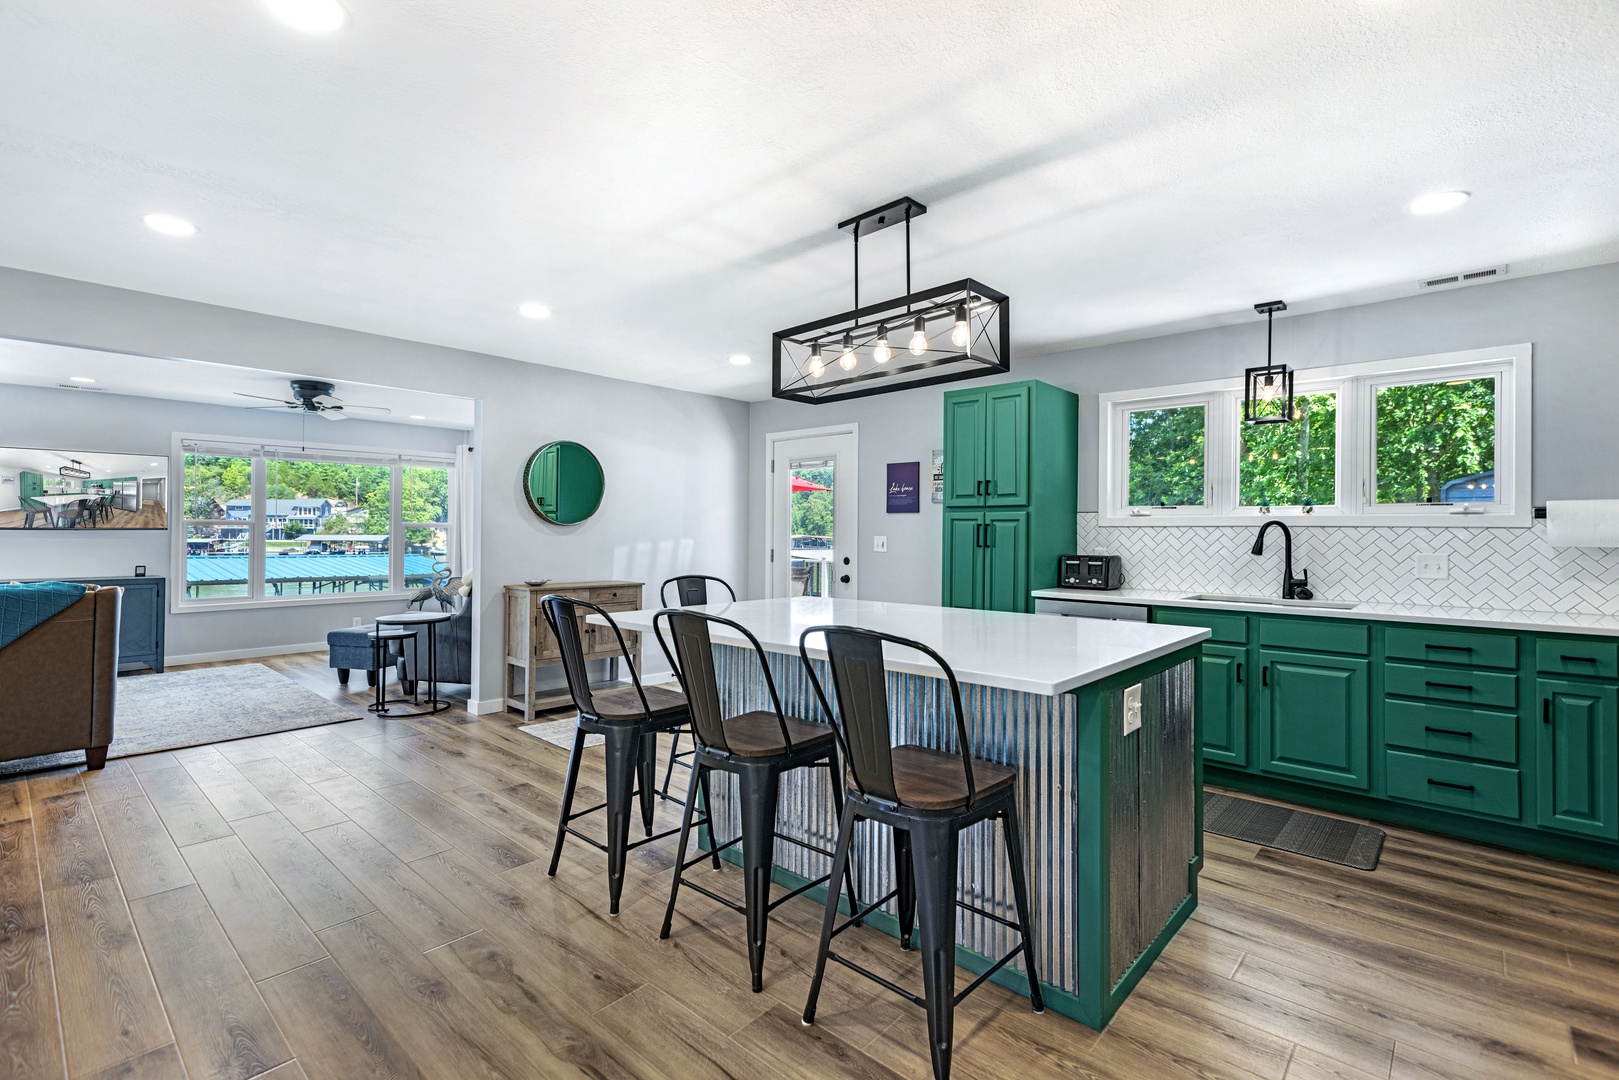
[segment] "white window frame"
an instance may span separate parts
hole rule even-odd
[[[248,527],[249,551],[248,595],[236,597],[190,598],[186,595],[185,564],[189,524],[218,525],[223,519],[195,522],[182,516],[172,530],[170,609],[172,613],[381,602],[397,604],[416,590],[404,586],[405,527],[442,527],[446,533],[446,558],[452,567],[457,565],[459,537],[452,510],[461,494],[453,455],[334,444],[303,444],[296,446],[265,440],[243,440],[231,437],[175,432],[172,439],[170,485],[180,492],[182,512],[185,506],[185,460],[188,444],[200,446],[196,452],[249,459],[252,471],[250,520],[238,523]],[[346,464],[380,465],[390,468],[389,588],[384,591],[303,596],[268,596],[266,588],[266,460],[323,460]],[[446,468],[449,478],[450,521],[439,523],[402,522],[402,480],[405,467]]]
[[[1533,514],[1529,489],[1531,466],[1532,345],[1521,344],[1301,370],[1295,374],[1295,394],[1337,392],[1336,503],[1304,513],[1299,506],[1272,506],[1268,516],[1299,525],[1507,527],[1529,527]],[[1243,385],[1241,376],[1228,379],[1100,394],[1098,443],[1100,523],[1105,526],[1150,527],[1195,523],[1201,525],[1252,525],[1265,516],[1260,508],[1238,506]],[[1496,378],[1496,501],[1491,504],[1378,504],[1375,499],[1375,397],[1378,387],[1483,377]],[[1128,413],[1197,403],[1205,406],[1205,506],[1165,509],[1128,506]]]

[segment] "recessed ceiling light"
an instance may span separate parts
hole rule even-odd
[[[82,376],[73,376],[69,377],[71,382],[90,384],[96,381],[94,378]]]
[[[551,315],[551,309],[547,305],[536,302],[524,302],[519,307],[519,314],[526,318],[537,320],[548,319]]]
[[[311,34],[331,33],[343,27],[348,22],[348,12],[338,0],[265,0],[265,4],[275,18],[287,26]]]
[[[423,415],[415,414],[411,414],[408,419],[417,420],[424,420],[427,418]]]
[[[196,234],[198,228],[188,221],[173,215],[161,213],[152,213],[144,216],[142,220],[148,228],[162,235],[173,237],[189,237]]]
[[[1464,191],[1446,191],[1423,195],[1413,200],[1407,208],[1410,213],[1418,215],[1428,215],[1446,212],[1459,207],[1469,199],[1471,193]]]
[[[751,363],[751,357],[741,353],[730,355],[729,360],[730,364],[737,366],[744,366]]]

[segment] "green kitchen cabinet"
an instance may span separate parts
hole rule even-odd
[[[1258,705],[1263,772],[1361,791],[1370,789],[1370,728],[1369,661],[1347,657],[1260,649],[1257,654],[1261,678]]]
[[[1536,822],[1540,827],[1610,840],[1619,840],[1619,687],[1609,683],[1541,679],[1537,681],[1540,717],[1537,727],[1537,791]]]
[[[1202,650],[1199,673],[1198,702],[1200,713],[1200,744],[1203,759],[1241,768],[1248,766],[1248,688],[1245,682],[1247,659],[1247,648],[1204,643]]]
[[[1056,586],[1058,556],[1074,552],[1077,520],[1077,396],[1039,381],[1021,381],[947,392],[944,396],[944,524],[941,599],[945,606],[1026,612],[1033,609],[1029,590]]]

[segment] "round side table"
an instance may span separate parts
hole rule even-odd
[[[381,715],[429,715],[451,708],[451,702],[437,698],[437,662],[436,649],[438,624],[449,622],[453,616],[451,612],[407,611],[377,617],[375,621],[377,636],[390,635],[386,640],[402,640],[417,637],[418,631],[425,627],[427,644],[427,678],[423,680],[417,672],[410,673],[413,684],[411,697],[388,699],[382,694],[382,681],[379,677],[378,702],[370,709]],[[412,706],[412,711],[394,714],[389,712],[388,705]],[[428,684],[428,692],[425,700],[419,695],[424,681]]]

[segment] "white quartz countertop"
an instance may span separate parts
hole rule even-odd
[[[755,634],[766,651],[797,654],[801,632],[810,627],[830,624],[851,625],[898,635],[930,645],[951,666],[960,682],[1044,695],[1056,695],[1092,683],[1205,640],[1210,634],[1204,629],[902,604],[802,597],[712,604],[693,609],[734,620]],[[891,669],[929,676],[940,675],[938,667],[919,653],[888,646],[884,656]],[[622,629],[651,633],[654,609],[612,615]],[[746,639],[730,628],[711,624],[711,637],[718,643],[747,645]],[[811,638],[810,654],[820,659],[826,656],[818,638]],[[603,625],[602,617],[592,614],[590,621]],[[657,648],[656,641],[645,641],[644,648]]]
[[[1619,637],[1619,616],[1518,610],[1478,609],[1410,604],[1342,601],[1353,605],[1346,608],[1312,607],[1281,600],[1264,598],[1219,600],[1191,600],[1187,590],[1118,589],[1109,591],[1055,588],[1032,591],[1035,598],[1110,604],[1196,608],[1264,614],[1284,614],[1500,629],[1559,632]]]

